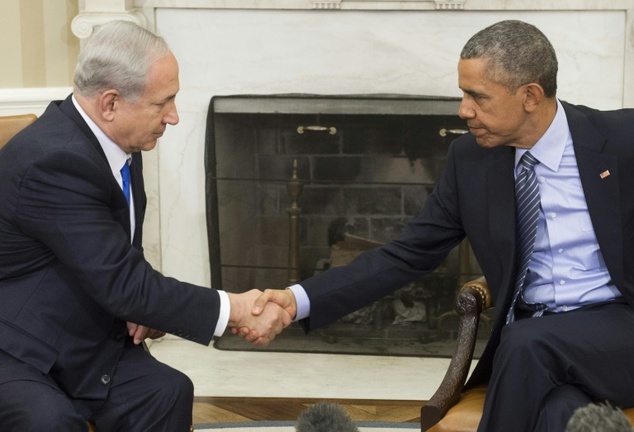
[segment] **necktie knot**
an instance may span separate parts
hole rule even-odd
[[[120,171],[122,178],[122,190],[128,204],[130,206],[130,169],[129,164],[127,158],[124,164]]]
[[[523,168],[529,170],[534,170],[535,165],[536,165],[540,162],[528,151],[521,156],[520,162]]]

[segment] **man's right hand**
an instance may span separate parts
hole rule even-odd
[[[293,318],[295,318],[297,311],[297,305],[295,296],[290,289],[286,289],[282,290],[278,289],[266,289],[254,303],[252,313],[257,316],[262,313],[262,311],[266,304],[271,302],[275,303],[284,309]]]
[[[297,313],[297,306],[295,296],[291,290],[270,289],[266,289],[255,301],[252,307],[251,312],[255,318],[263,314],[273,306],[281,308],[293,319]],[[267,345],[266,341],[262,339],[257,330],[247,326],[241,327],[232,327],[232,333],[238,336],[257,345]],[[286,323],[283,328],[289,325]]]
[[[286,327],[291,323],[292,317],[287,311],[276,304],[272,302],[264,302],[259,303],[259,314],[252,313],[256,300],[260,301],[263,294],[258,290],[254,289],[247,292],[239,294],[227,293],[230,301],[230,314],[228,326],[230,327],[233,333],[256,345],[266,346]]]

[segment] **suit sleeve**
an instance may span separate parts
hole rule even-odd
[[[448,254],[465,236],[459,216],[459,206],[454,163],[450,148],[446,169],[438,184],[426,201],[422,209],[409,223],[399,238],[381,247],[364,253],[346,266],[331,269],[321,274],[301,282],[310,300],[310,317],[301,323],[307,331],[326,325],[347,314],[366,306],[434,270],[441,264]]]
[[[15,216],[18,226],[29,237],[38,241],[32,245],[31,255],[39,258],[31,263],[32,267],[54,266],[58,262],[70,279],[68,285],[79,291],[76,296],[88,296],[108,313],[122,320],[135,322],[205,344],[211,340],[218,318],[220,301],[217,291],[177,281],[162,275],[151,267],[140,251],[132,247],[122,223],[129,215],[109,169],[102,159],[72,150],[45,153],[31,164],[21,180]]]

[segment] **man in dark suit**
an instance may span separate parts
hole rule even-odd
[[[292,318],[277,305],[268,305],[265,320],[254,322],[250,310],[259,290],[236,295],[178,281],[160,274],[144,259],[141,243],[142,225],[146,204],[140,151],[153,149],[168,125],[179,122],[174,99],[179,89],[178,64],[163,39],[134,24],[121,21],[104,25],[86,43],[78,57],[74,93],[65,100],[52,103],[34,124],[21,132],[0,151],[0,401],[0,429],[15,431],[86,431],[86,419],[95,423],[99,431],[189,431],[192,419],[193,387],[191,381],[183,374],[155,360],[140,344],[146,336],[157,336],[167,332],[205,345],[229,326],[254,325],[271,340]]]
[[[458,114],[467,121],[470,133],[455,140],[450,146],[445,171],[420,213],[411,221],[399,239],[364,254],[346,267],[332,269],[286,290],[267,290],[253,309],[257,315],[260,306],[271,300],[286,308],[309,332],[378,299],[435,269],[464,237],[468,238],[493,294],[496,313],[491,338],[467,385],[489,382],[480,432],[563,431],[573,410],[592,401],[607,400],[619,407],[634,406],[634,307],[634,139],[634,111],[627,109],[605,112],[566,103],[556,99],[557,59],[552,45],[536,27],[519,21],[503,21],[476,33],[463,48],[458,65],[459,85],[464,94]],[[257,332],[240,329],[237,333],[257,343]]]

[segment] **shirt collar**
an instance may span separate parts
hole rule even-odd
[[[571,140],[571,136],[565,112],[561,103],[557,99],[557,109],[556,114],[550,126],[544,134],[531,149],[516,149],[515,156],[515,164],[516,170],[522,155],[527,151],[530,151],[533,156],[538,159],[540,163],[552,171],[558,171],[564,152],[566,146]]]
[[[74,105],[97,139],[103,150],[106,156],[106,158],[115,178],[119,178],[121,168],[126,161],[130,159],[130,155],[124,152],[116,143],[106,136],[106,135],[88,115],[79,104],[73,94],[72,99]]]

